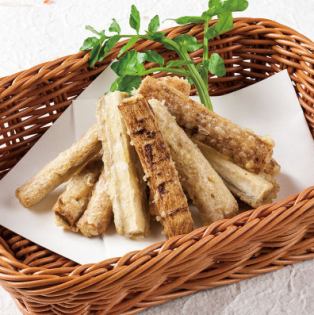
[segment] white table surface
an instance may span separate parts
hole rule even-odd
[[[151,16],[158,13],[162,19],[184,15],[196,15],[205,8],[208,0],[152,0],[148,1],[132,0],[54,0],[50,5],[44,4],[42,0],[0,0],[0,40],[1,44],[0,63],[0,77],[25,69],[42,62],[77,51],[82,41],[88,35],[83,26],[90,24],[100,29],[108,26],[112,16],[123,24],[123,29],[128,30],[128,17],[130,4],[134,3],[139,7],[143,17],[143,24],[147,24]],[[147,310],[144,314],[148,315],[167,314],[176,314],[247,315],[285,315],[307,315],[314,314],[314,261],[309,261],[304,263],[290,266],[278,271],[232,285],[200,292],[189,297],[182,298],[158,307]],[[254,17],[263,17],[275,20],[296,29],[314,40],[314,0],[250,0],[250,8],[242,15]],[[11,315],[20,314],[14,303],[6,292],[0,286],[0,315]],[[169,21],[163,26],[170,26]]]

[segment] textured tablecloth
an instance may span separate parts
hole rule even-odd
[[[55,0],[45,5],[43,0],[0,0],[0,41],[1,45],[0,60],[0,77],[28,68],[41,62],[51,60],[57,57],[76,52],[87,33],[84,29],[84,25],[90,24],[100,29],[107,27],[112,16],[123,24],[123,29],[128,29],[128,16],[131,3],[135,3],[139,7],[143,17],[143,24],[147,24],[151,16],[157,13],[161,16],[161,20],[182,15],[194,15],[205,9],[208,0],[182,0],[178,1],[162,0],[133,0]],[[314,314],[314,261],[309,261],[302,264],[287,267],[282,270],[232,285],[200,292],[191,296],[179,299],[161,306],[147,310],[144,314],[148,315],[167,314],[193,314],[230,315],[234,314],[249,315],[307,315]],[[314,40],[314,0],[250,0],[250,7],[243,15],[247,16],[269,18],[290,26]],[[0,287],[0,315],[11,315],[20,314],[14,303],[5,291]],[[163,26],[170,26],[169,21]]]

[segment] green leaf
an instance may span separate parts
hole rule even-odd
[[[247,9],[248,5],[248,1],[246,0],[225,0],[223,4],[223,7],[225,11],[235,12],[238,11],[243,11]]]
[[[220,35],[229,31],[233,28],[233,19],[231,11],[226,13],[223,13],[218,16],[219,18],[218,22],[214,25],[208,28],[208,29],[205,35],[208,40],[210,40]]]
[[[101,61],[104,60],[104,59],[110,52],[116,44],[120,39],[120,36],[118,35],[114,35],[106,41],[104,43],[100,50],[98,58],[100,62]]]
[[[164,58],[158,53],[154,50],[148,50],[144,52],[145,56],[145,60],[151,62],[158,63],[156,64],[163,65],[164,63]]]
[[[204,12],[205,15],[210,17],[218,15],[223,13],[240,11],[244,11],[248,6],[248,1],[246,0],[223,0],[225,1],[219,0],[209,0],[208,5],[208,10]]]
[[[115,21],[117,20],[113,18],[112,21],[111,25],[109,27],[109,31],[115,33],[120,34],[121,30],[121,28],[117,21]]]
[[[89,25],[86,25],[85,28],[86,30],[90,31],[95,34],[100,36],[104,33],[101,32],[98,32],[95,28]]]
[[[160,25],[160,20],[158,15],[155,15],[151,20],[149,23],[148,28],[148,32],[151,33],[155,33],[158,29]]]
[[[233,20],[232,13],[230,12],[225,12],[227,13],[223,13],[218,16],[219,20],[217,24],[216,23],[216,28],[219,34],[222,34],[229,31],[233,28]]]
[[[185,66],[183,65],[193,64],[193,62],[192,61],[180,60],[172,60],[167,63],[167,67],[171,68]]]
[[[221,8],[223,4],[221,0],[209,0],[208,3],[208,7],[210,8],[214,8],[218,9],[216,8]]]
[[[165,38],[165,34],[162,32],[155,32],[157,33],[149,34],[148,35],[148,39],[153,40],[151,41],[161,42],[163,42],[161,41]]]
[[[205,35],[208,40],[212,39],[232,29],[233,25],[233,21],[232,12],[245,10],[248,6],[248,0],[227,0],[223,1],[219,0],[209,0],[209,10],[203,13],[208,16],[212,16],[217,15],[218,17],[218,22],[214,25],[210,27]]]
[[[118,75],[121,76],[131,75],[132,76],[137,75],[141,75],[145,70],[143,63],[144,63],[145,59],[145,53],[140,53],[134,50],[131,50],[126,53],[121,59],[115,62],[111,65],[112,70]]]
[[[117,91],[119,88],[119,82],[121,81],[121,77],[119,77],[111,84],[110,91],[112,92]]]
[[[163,32],[155,32],[157,33],[148,34],[148,39],[157,42],[162,43],[166,49],[167,48],[169,50],[174,50],[174,48],[167,43],[166,40],[169,40],[165,35]]]
[[[223,3],[221,0],[209,0],[208,5],[207,15],[211,17],[219,14],[224,12]],[[206,14],[205,12],[204,14]]]
[[[112,49],[120,39],[121,38],[120,35],[115,35],[113,36],[106,41],[106,46],[109,53],[110,49],[111,51]]]
[[[93,68],[97,61],[98,61],[98,57],[100,52],[101,46],[99,42],[98,45],[97,43],[91,51],[90,54],[89,63],[89,67]]]
[[[222,57],[218,54],[216,53],[212,53],[208,61],[208,69],[211,73],[220,77],[225,75],[226,73],[226,71],[224,61]]]
[[[135,5],[132,5],[131,7],[131,11],[129,21],[130,26],[136,31],[138,35],[140,28],[140,14],[138,10]]]
[[[194,37],[190,35],[186,34],[181,34],[183,35],[180,35],[175,38],[174,37],[174,41],[187,51],[189,52],[193,52],[201,48],[202,46],[202,44],[198,43],[197,39]]]
[[[157,33],[149,34],[148,35],[148,39],[157,42],[162,43],[165,48],[169,50],[175,50],[174,47],[168,44],[168,40],[173,41],[173,40],[168,39],[163,32],[155,32]]]
[[[119,58],[122,55],[131,48],[132,48],[139,39],[139,36],[135,36],[131,38],[130,38],[126,44],[120,49],[118,56]]]
[[[181,25],[186,24],[192,23],[193,24],[203,23],[204,22],[204,18],[203,17],[195,16],[183,16],[173,20],[176,22],[176,23]]]
[[[99,43],[99,39],[95,37],[89,37],[85,39],[81,47],[80,48],[81,51],[91,50],[94,47]]]
[[[120,83],[119,87],[120,91],[128,92],[132,92],[132,90],[136,89],[140,86],[141,82],[141,77],[139,76],[126,76],[124,77],[123,77]]]
[[[113,83],[111,86],[110,91],[113,91],[111,92],[118,90],[122,92],[132,92],[132,90],[136,89],[140,86],[141,82],[141,77],[139,76],[131,76],[127,75],[127,76],[117,78]]]

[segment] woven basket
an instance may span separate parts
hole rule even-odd
[[[233,218],[216,222],[206,227],[200,228],[187,235],[176,237],[155,244],[143,250],[130,253],[121,258],[114,258],[95,264],[79,265],[47,250],[0,226],[0,283],[16,300],[21,310],[26,314],[134,314],[146,308],[204,289],[232,283],[281,268],[287,265],[314,257],[314,187],[282,201],[242,213]],[[25,71],[0,79],[0,177],[4,176],[21,158],[92,80],[107,67],[108,63],[118,54],[120,43],[105,62],[91,70],[87,68],[88,55],[80,53],[42,64]],[[213,78],[209,80],[210,95],[219,95],[236,90],[261,80],[283,69],[288,69],[309,126],[314,135],[314,44],[307,38],[291,29],[272,21],[263,19],[238,18],[231,32],[211,42],[209,49],[221,53],[225,59],[228,73],[224,78]],[[201,38],[203,27],[190,25],[166,30],[169,38],[187,32]],[[175,58],[172,52],[164,50],[159,44],[143,41],[137,45],[137,50],[156,49],[168,59]],[[197,61],[201,58],[202,50],[192,53]]]

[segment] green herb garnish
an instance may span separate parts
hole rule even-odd
[[[147,31],[140,35],[141,21],[140,13],[134,4],[131,7],[131,11],[129,21],[130,26],[135,30],[136,34],[121,34],[121,28],[118,22],[114,19],[109,27],[108,32],[95,30],[92,26],[86,26],[86,29],[92,32],[95,36],[86,38],[80,50],[90,50],[89,66],[92,67],[98,62],[103,60],[110,52],[117,42],[123,39],[129,39],[127,43],[122,47],[115,62],[110,66],[118,76],[118,77],[111,87],[111,91],[119,90],[129,92],[136,88],[140,85],[142,77],[146,75],[161,72],[165,72],[174,74],[185,77],[194,84],[197,90],[201,101],[208,109],[212,110],[212,105],[208,91],[208,79],[209,73],[220,77],[226,75],[226,70],[223,58],[219,54],[215,53],[209,55],[208,46],[208,41],[222,34],[231,30],[233,26],[233,18],[232,13],[238,11],[244,11],[248,6],[248,0],[209,0],[208,5],[208,9],[199,16],[185,16],[174,19],[175,22],[180,25],[191,23],[204,24],[204,34],[203,41],[199,42],[195,37],[187,34],[183,34],[171,39],[166,37],[164,33],[158,30],[160,26],[160,20],[158,15],[154,16],[149,23]],[[152,50],[141,52],[132,49],[138,40],[150,40],[161,43],[168,49],[175,51],[179,59],[166,62],[160,54]],[[202,62],[197,64],[192,59],[189,54],[203,48],[203,55]],[[157,65],[149,69],[145,69],[144,62],[151,62]],[[209,26],[209,21],[215,17],[219,18],[214,25]]]

